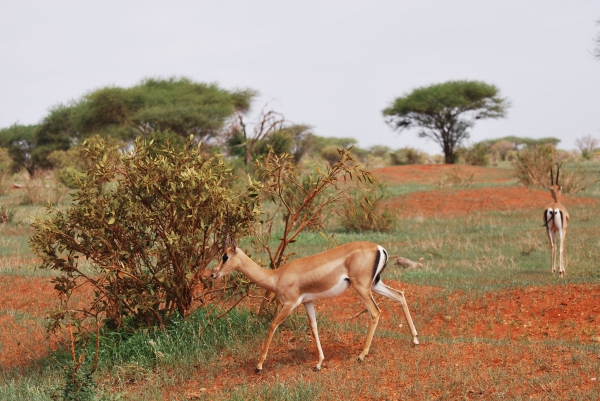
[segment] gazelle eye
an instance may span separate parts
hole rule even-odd
[[[227,254],[224,254],[222,258],[222,263],[225,263],[229,258]]]

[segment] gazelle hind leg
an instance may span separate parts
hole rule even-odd
[[[380,311],[372,296],[370,290],[364,291],[359,291],[357,288],[357,293],[367,308],[369,312],[371,318],[369,330],[365,343],[363,350],[359,355],[358,358],[359,361],[363,361],[365,356],[369,353],[371,343],[378,324],[378,322],[380,315]]]
[[[412,335],[414,346],[419,344],[418,338],[418,334],[415,327],[411,317],[405,297],[404,292],[390,287],[386,285],[380,281],[372,287],[373,291],[379,294],[394,300],[398,302],[401,305]]]
[[[564,253],[563,255],[564,247],[565,231],[563,228],[563,216],[562,212],[558,209],[556,209],[554,215],[554,224],[557,229],[554,236],[554,252],[556,252],[556,246],[559,241],[559,276],[564,277],[565,268],[564,267]]]
[[[317,325],[316,316],[314,308],[314,305],[312,301],[304,303],[304,304],[309,320],[310,327],[318,349],[319,355],[319,360],[315,368],[317,371],[321,369],[323,360],[324,360],[324,356],[319,338]]]

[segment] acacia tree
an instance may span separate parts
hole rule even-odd
[[[508,100],[499,96],[499,88],[479,81],[450,81],[445,83],[417,88],[407,95],[396,99],[391,106],[382,111],[387,123],[399,132],[413,128],[419,128],[418,137],[430,138],[439,144],[444,152],[445,162],[451,164],[455,162],[456,151],[462,142],[469,137],[470,131],[477,119],[505,117],[506,111],[510,105]]]
[[[68,104],[61,104],[51,109],[47,116],[37,125],[29,127],[15,126],[0,131],[0,142],[3,137],[14,137],[15,133],[24,133],[33,130],[33,138],[27,138],[28,143],[18,141],[19,137],[12,141],[22,149],[21,155],[25,154],[32,167],[27,170],[54,168],[47,158],[55,150],[68,150],[72,144],[79,143],[94,135],[113,138],[125,141],[131,141],[137,137],[170,136],[174,145],[177,140],[183,144],[191,134],[198,141],[205,141],[221,134],[223,127],[234,113],[244,113],[249,109],[251,101],[256,93],[251,90],[228,91],[215,84],[200,83],[184,78],[170,78],[168,79],[146,79],[137,85],[128,88],[106,87],[95,90]],[[14,161],[23,164],[22,158]]]

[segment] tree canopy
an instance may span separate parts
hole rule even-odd
[[[556,146],[561,140],[557,138],[551,137],[547,137],[536,139],[532,138],[511,136],[501,137],[503,138],[490,139],[481,141],[480,143],[486,146],[490,146],[496,143],[501,142],[510,142],[515,150],[525,147],[534,147],[540,145],[549,145]]]
[[[8,149],[8,153],[11,159],[11,168],[14,173],[24,168],[29,174],[33,175],[37,165],[35,161],[37,157],[34,151],[36,143],[36,132],[38,127],[34,125],[20,125],[17,124],[0,130],[0,147]]]
[[[383,114],[388,124],[400,132],[413,128],[419,128],[418,136],[432,139],[440,145],[444,153],[446,163],[455,163],[456,148],[470,135],[469,130],[473,127],[476,120],[488,118],[500,118],[505,117],[506,111],[510,105],[507,99],[501,98],[497,87],[480,81],[449,81],[449,82],[417,88],[407,95],[397,98],[390,107],[383,110]]]
[[[28,149],[23,142],[19,145],[28,161],[32,163],[32,169],[52,167],[46,157],[55,150],[67,150],[74,143],[80,143],[93,135],[97,135],[130,141],[139,136],[163,135],[167,133],[185,139],[192,135],[199,140],[206,140],[218,134],[227,120],[236,112],[242,113],[247,111],[256,92],[249,90],[226,91],[215,84],[198,83],[185,78],[170,78],[168,79],[145,79],[139,84],[130,88],[106,87],[95,90],[68,104],[61,104],[51,109],[48,115],[37,126],[24,126],[16,125],[1,131],[4,142],[16,143],[15,134],[27,132]]]

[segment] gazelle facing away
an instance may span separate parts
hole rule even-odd
[[[272,322],[264,348],[255,369],[261,371],[274,333],[282,321],[302,303],[305,307],[311,328],[319,353],[319,360],[315,369],[320,371],[324,357],[319,339],[313,301],[319,299],[324,299],[336,297],[352,286],[366,306],[371,318],[369,330],[364,347],[358,358],[361,362],[369,351],[372,340],[380,315],[380,311],[372,296],[372,291],[397,301],[402,307],[413,337],[413,344],[418,345],[417,333],[411,318],[403,292],[384,285],[380,277],[388,259],[387,253],[383,247],[369,242],[354,242],[311,256],[297,259],[274,270],[269,270],[259,266],[234,244],[226,245],[220,262],[213,271],[211,277],[215,279],[236,270],[241,272],[259,286],[276,294],[283,305],[281,311]]]
[[[569,215],[567,210],[560,202],[562,187],[559,183],[559,168],[557,165],[557,171],[556,182],[554,182],[553,173],[551,169],[551,185],[546,187],[551,191],[554,202],[548,205],[544,213],[544,226],[546,227],[551,249],[551,270],[554,274],[556,267],[556,249],[557,241],[560,241],[559,269],[559,273],[560,277],[564,277],[565,270],[564,263],[564,243],[569,221]]]

